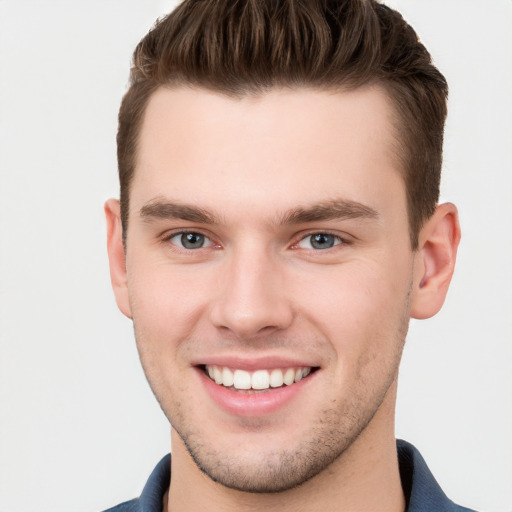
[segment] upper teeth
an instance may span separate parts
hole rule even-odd
[[[221,367],[213,365],[206,365],[206,370],[210,378],[220,385],[228,387],[232,386],[237,389],[245,390],[252,389],[259,390],[284,386],[283,384],[290,385],[301,380],[311,372],[311,367],[304,367],[280,369],[278,368],[270,370],[263,369],[250,372],[244,370],[238,369],[233,370],[227,367]]]

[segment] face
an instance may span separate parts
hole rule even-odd
[[[395,157],[391,108],[384,93],[377,88],[330,92],[307,90],[274,90],[257,97],[235,99],[198,89],[159,89],[149,102],[141,132],[136,172],[131,190],[126,252],[126,285],[116,291],[121,310],[133,319],[141,360],[151,386],[177,436],[172,440],[185,446],[199,468],[216,481],[233,488],[256,492],[285,490],[306,481],[346,455],[358,438],[392,433],[395,380],[410,313],[411,290],[415,281],[415,256],[410,246],[404,184]]]

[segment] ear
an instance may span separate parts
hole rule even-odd
[[[107,227],[107,245],[110,269],[111,281],[117,304],[121,312],[129,318],[132,318],[127,284],[126,259],[123,241],[123,237],[119,201],[115,199],[109,199],[105,204],[104,209],[106,217]]]
[[[453,273],[455,264],[456,256],[461,234],[459,224],[457,208],[451,202],[437,206],[435,213],[422,228],[419,235],[419,246],[415,258],[415,264],[413,290],[411,305],[411,317],[419,319],[429,318],[435,315],[441,308],[444,302]]]

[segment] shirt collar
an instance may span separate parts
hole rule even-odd
[[[474,512],[469,509],[459,506],[449,500],[437,482],[420,453],[412,444],[402,440],[397,440],[397,448],[401,481],[407,505],[407,512],[430,512],[434,510],[437,512]]]

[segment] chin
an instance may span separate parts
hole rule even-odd
[[[318,443],[313,443],[309,446],[300,446],[293,450],[269,451],[255,450],[251,453],[247,453],[235,455],[227,453],[222,454],[208,451],[202,446],[194,446],[193,439],[185,442],[185,446],[199,469],[213,481],[233,490],[252,493],[276,493],[295,488],[312,478],[326,468],[339,456],[338,452],[324,450],[319,454]]]
[[[300,432],[287,432],[286,435],[272,436],[271,428],[241,435],[239,442],[236,435],[230,436],[222,446],[219,442],[219,437],[187,428],[182,429],[173,426],[195,464],[205,475],[215,482],[234,490],[252,493],[277,493],[298,487],[322,472],[343,455],[369,423],[373,415],[350,424],[341,425],[347,421],[347,416],[340,422],[339,411],[329,410],[318,416],[314,426]]]

